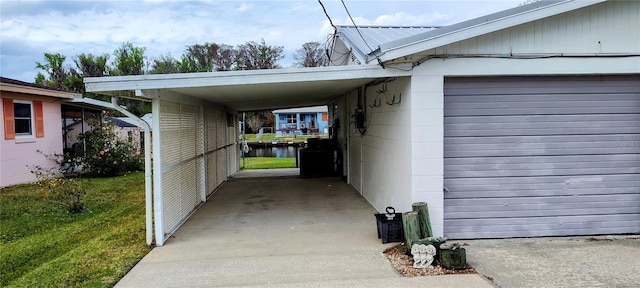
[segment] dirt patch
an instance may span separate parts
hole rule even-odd
[[[413,262],[414,262],[412,257],[404,254],[403,252],[399,251],[398,246],[387,249],[383,252],[394,268],[404,277],[427,276],[458,274],[474,274],[477,272],[474,268],[467,264],[466,269],[460,270],[451,270],[445,269],[438,265],[432,269],[426,268],[413,268]]]

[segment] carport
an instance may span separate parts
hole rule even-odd
[[[132,97],[152,102],[153,124],[153,149],[145,149],[145,156],[148,164],[153,153],[153,169],[146,169],[147,211],[147,242],[161,246],[227,179],[239,170],[238,128],[236,116],[238,112],[265,109],[326,105],[336,99],[369,83],[386,79],[411,75],[410,69],[383,69],[376,65],[356,65],[309,68],[179,74],[127,76],[91,78],[85,79],[86,91],[112,95],[116,106],[119,97]],[[337,107],[328,110],[331,118]]]

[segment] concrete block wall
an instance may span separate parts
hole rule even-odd
[[[444,144],[444,120],[443,116],[444,110],[444,77],[440,75],[431,75],[424,69],[415,68],[411,83],[411,143],[411,180],[412,202],[427,202],[430,214],[433,231],[435,236],[443,236],[444,212],[443,178],[444,174],[443,152]]]
[[[410,79],[406,77],[386,83],[387,92],[377,93],[385,84],[379,84],[367,87],[365,93],[367,99],[363,103],[366,115],[366,131],[363,136],[355,127],[355,119],[350,120],[350,175],[351,183],[377,211],[383,212],[387,206],[394,206],[398,212],[411,210],[412,197],[411,186],[411,122],[410,109],[411,105],[410,84]],[[349,96],[351,114],[353,114],[358,102],[358,96],[354,93]],[[397,103],[392,105],[386,104],[393,100],[395,94]]]

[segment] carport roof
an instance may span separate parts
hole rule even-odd
[[[85,78],[86,91],[105,94],[115,94],[120,91],[135,91],[136,95],[147,98],[152,98],[156,95],[185,95],[223,105],[237,111],[244,111],[324,105],[335,98],[378,79],[406,76],[411,75],[410,67],[389,67],[385,69],[376,65],[352,65],[348,66],[339,66],[304,68],[195,73],[164,74]]]

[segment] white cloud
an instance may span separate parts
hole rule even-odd
[[[253,7],[254,6],[249,4],[243,3],[242,3],[239,8],[235,10],[238,12],[245,12],[252,9]]]
[[[39,1],[16,2],[0,0],[0,51],[2,76],[33,82],[33,78],[23,79],[24,75],[36,75],[35,61],[42,61],[42,53],[63,53],[69,60],[79,53],[110,54],[124,42],[130,42],[137,46],[146,46],[148,58],[169,54],[178,59],[187,45],[210,42],[238,45],[250,41],[259,41],[264,38],[268,45],[283,46],[288,58],[305,42],[317,41],[323,44],[333,30],[317,1],[189,1],[167,0],[123,1]],[[486,1],[378,1],[347,1],[348,7],[358,25],[446,25],[504,9],[517,6],[520,0]],[[353,25],[339,1],[325,0],[324,4],[335,25]],[[24,51],[13,49],[9,57],[7,48],[14,43],[9,39],[20,39],[22,45],[30,47]]]

